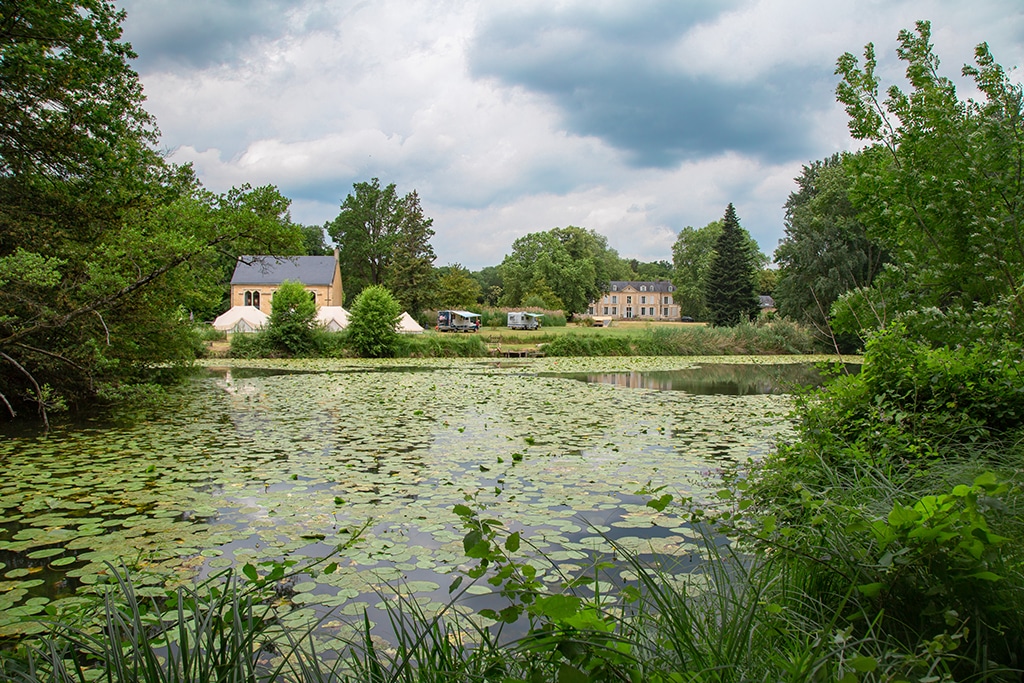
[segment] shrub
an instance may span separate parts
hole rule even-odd
[[[268,326],[264,333],[270,345],[286,355],[306,355],[315,350],[313,330],[316,319],[316,305],[309,293],[301,283],[296,281],[284,281],[273,295],[272,308]]]
[[[366,288],[360,293],[353,304],[350,314],[350,321],[346,331],[349,344],[359,356],[372,358],[390,358],[396,355],[400,334],[395,330],[401,314],[400,305],[386,288],[377,285]]]

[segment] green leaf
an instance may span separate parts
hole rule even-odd
[[[875,583],[861,584],[857,586],[857,590],[865,596],[869,598],[876,598],[885,587],[884,583],[877,582]]]
[[[249,579],[254,582],[259,580],[259,575],[257,569],[251,564],[247,563],[242,567],[242,571],[245,576]]]
[[[516,532],[509,535],[505,542],[504,546],[507,551],[511,553],[514,553],[518,551],[520,547],[520,533]]]
[[[849,662],[850,666],[855,670],[862,673],[869,673],[875,671],[878,665],[876,660],[874,658],[865,656],[860,656],[851,659]]]
[[[582,604],[582,599],[575,596],[558,594],[560,595],[555,595],[539,597],[530,608],[531,613],[554,620],[562,620],[574,615],[578,612]]]

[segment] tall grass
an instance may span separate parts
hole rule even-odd
[[[681,355],[758,355],[810,353],[816,351],[816,344],[812,334],[807,329],[788,320],[778,320],[769,322],[744,323],[734,327],[653,327],[633,335],[606,336],[590,334],[565,334],[552,338],[544,347],[544,354],[554,356],[620,356],[633,355],[656,356]]]

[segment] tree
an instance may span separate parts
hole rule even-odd
[[[885,261],[885,252],[868,236],[866,226],[859,220],[857,211],[849,199],[849,193],[853,180],[847,168],[844,156],[835,155],[827,159],[804,166],[801,176],[795,179],[799,189],[790,195],[786,203],[785,236],[775,251],[775,259],[780,267],[780,275],[774,296],[779,313],[813,326],[823,338],[831,338],[830,310],[833,303],[844,293],[856,288],[870,286]]]
[[[373,178],[371,182],[354,183],[354,192],[345,198],[338,216],[327,225],[328,232],[339,248],[339,257],[347,293],[354,294],[371,285],[381,285],[389,287],[401,304],[415,316],[432,296],[434,252],[429,240],[434,234],[431,228],[432,220],[424,216],[416,191],[399,198],[394,182],[381,189],[379,178]]]
[[[692,317],[697,320],[709,320],[711,315],[706,302],[707,279],[715,256],[715,245],[721,234],[723,224],[722,220],[716,220],[699,229],[688,226],[681,230],[673,247],[673,267],[671,279],[676,289],[673,300],[680,305],[681,315]],[[768,259],[760,251],[756,241],[744,229],[739,228],[748,244],[749,253],[753,255],[757,268],[767,267]]]
[[[707,275],[706,292],[706,302],[713,324],[718,325],[735,325],[757,314],[759,307],[756,282],[757,270],[757,259],[751,251],[749,235],[740,227],[733,205],[729,203],[723,219],[721,232],[715,244],[715,255]]]
[[[189,311],[217,301],[221,295],[218,265],[221,252],[295,253],[299,237],[287,217],[288,202],[273,188],[243,188],[218,196],[201,189],[189,167],[169,167],[154,149],[158,131],[143,107],[142,87],[127,62],[134,54],[120,39],[123,14],[100,0],[25,0],[0,6],[0,408],[13,415],[20,403],[34,404],[44,419],[50,410],[103,396],[122,394],[129,385],[150,380],[154,366],[185,362],[195,357],[196,343]]]
[[[630,277],[612,279],[623,279],[643,281],[666,281],[671,280],[673,267],[672,263],[664,260],[649,262],[641,262],[635,259],[628,261],[632,272]]]
[[[303,251],[305,255],[320,256],[329,256],[333,254],[332,249],[327,246],[325,239],[325,234],[326,226],[311,225],[311,226],[301,225],[300,228],[304,239]]]
[[[715,255],[714,248],[722,229],[722,221],[715,221],[699,229],[688,226],[681,230],[673,247],[673,259],[674,269],[672,279],[675,289],[673,295],[675,303],[679,304],[681,315],[689,316],[697,320],[708,320],[710,316],[705,297],[707,277]]]
[[[399,335],[396,330],[401,314],[400,305],[387,289],[378,285],[372,285],[362,290],[352,305],[347,329],[348,339],[353,349],[362,357],[375,358],[388,358],[395,356]]]
[[[892,261],[870,289],[862,288],[843,297],[836,305],[848,312],[878,308],[883,294],[889,313],[936,307],[943,310],[992,304],[1007,296],[1016,316],[1018,330],[1024,330],[1024,211],[1024,186],[1020,182],[1020,159],[1024,157],[1024,97],[1021,86],[1012,82],[983,43],[975,49],[975,66],[964,66],[963,75],[971,77],[983,97],[982,101],[960,101],[952,81],[938,74],[939,61],[930,44],[930,23],[918,22],[915,31],[900,31],[897,54],[905,63],[909,94],[892,85],[881,97],[873,44],[865,47],[863,68],[849,52],[839,59],[836,72],[842,77],[836,96],[846,107],[852,136],[872,144],[852,161],[855,172],[851,198],[868,227],[868,236],[886,248]],[[871,322],[861,318],[856,324],[885,323],[883,315]]]
[[[464,309],[476,306],[482,295],[478,281],[472,277],[469,271],[458,264],[453,264],[438,269],[437,306],[442,309]]]
[[[482,294],[478,303],[494,307],[497,306],[500,299],[504,291],[504,283],[499,266],[489,266],[471,274],[479,285]]]
[[[273,294],[270,319],[266,333],[274,347],[291,355],[303,355],[313,350],[314,344],[313,329],[316,323],[317,310],[315,302],[301,282],[285,280]]]
[[[585,311],[591,301],[595,300],[608,289],[611,276],[620,273],[625,264],[615,251],[608,247],[606,238],[592,231],[573,226],[543,232],[531,233],[514,241],[512,253],[506,256],[500,267],[504,288],[500,303],[510,306],[519,306],[528,295],[537,295],[552,303],[561,302],[562,308],[568,316]]]

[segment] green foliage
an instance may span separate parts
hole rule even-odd
[[[930,44],[930,23],[918,22],[915,31],[900,31],[897,55],[905,62],[909,93],[892,86],[881,95],[873,45],[865,46],[863,67],[849,52],[839,59],[837,97],[846,106],[852,135],[875,145],[855,158],[851,197],[868,229],[869,237],[885,247],[896,269],[885,281],[890,314],[932,306],[989,304],[1006,295],[1015,312],[1012,322],[1020,334],[1024,303],[1024,247],[1022,215],[1017,209],[1024,189],[1019,181],[1019,159],[1024,153],[1024,98],[1021,85],[1014,83],[994,60],[985,43],[976,47],[976,65],[962,69],[984,96],[980,101],[960,101],[952,81],[938,73],[939,61]],[[861,325],[884,326],[886,319],[860,319]],[[870,291],[851,294],[877,300]],[[874,306],[854,305],[863,313]]]
[[[369,182],[354,183],[354,193],[348,195],[342,203],[339,215],[327,225],[327,231],[338,246],[340,265],[345,278],[345,290],[353,295],[372,285],[388,287],[403,308],[414,316],[432,303],[435,284],[433,263],[436,258],[429,240],[433,235],[432,220],[424,215],[418,195],[415,190],[399,198],[394,182],[381,189],[379,179],[374,178]]]
[[[327,246],[325,239],[325,226],[317,226],[319,225],[307,226],[299,226],[303,236],[303,254],[314,256],[328,256],[333,255],[332,249]]]
[[[396,355],[400,357],[427,358],[486,357],[488,353],[487,345],[480,336],[473,334],[468,335],[456,334],[423,334],[421,335],[401,335],[397,347]]]
[[[394,357],[397,351],[399,340],[399,334],[395,329],[402,313],[399,304],[387,289],[381,286],[371,286],[364,289],[355,300],[350,311],[349,324],[346,330],[349,344],[361,357],[376,358],[385,358]]]
[[[673,246],[673,267],[671,279],[676,289],[673,293],[673,299],[680,307],[681,315],[689,316],[700,321],[711,320],[711,313],[707,306],[706,299],[707,282],[716,254],[716,244],[722,233],[723,220],[716,220],[699,229],[688,226],[681,230]],[[764,268],[768,262],[767,258],[761,253],[757,244],[747,232],[741,228],[743,234],[747,240],[749,252],[756,258],[758,268]]]
[[[757,252],[752,250],[749,236],[740,226],[731,202],[726,209],[721,231],[715,243],[714,256],[707,273],[704,292],[707,309],[712,323],[721,326],[735,325],[748,320],[759,312],[759,300],[757,296],[756,277],[757,270],[756,259]]]
[[[569,316],[586,311],[589,304],[607,290],[612,275],[621,271],[622,264],[616,252],[608,247],[606,238],[592,231],[573,226],[543,232],[531,233],[514,241],[512,253],[506,256],[500,267],[503,284],[503,291],[500,303],[505,306],[528,306],[526,300],[535,294],[541,307],[562,309]]]
[[[298,235],[287,219],[288,202],[273,188],[241,188],[220,196],[202,190],[189,169],[168,167],[154,148],[157,128],[143,108],[142,86],[128,64],[134,53],[120,40],[123,15],[110,3],[93,0],[26,0],[2,9],[4,28],[0,41],[0,279],[0,407],[10,414],[28,404],[44,417],[50,408],[81,405],[95,398],[100,386],[120,394],[117,384],[150,383],[158,366],[189,363],[197,353],[191,311],[201,316],[221,303],[224,252],[286,253],[298,248]]]
[[[313,329],[316,324],[316,305],[302,283],[295,281],[284,281],[274,293],[272,300],[272,307],[266,334],[269,342],[273,347],[289,355],[306,355],[314,349]]]
[[[835,155],[827,159],[803,167],[802,175],[796,179],[798,190],[790,194],[786,204],[785,237],[775,251],[775,259],[780,267],[780,277],[774,295],[779,313],[813,326],[823,340],[832,338],[830,311],[833,303],[843,294],[859,287],[870,287],[886,259],[885,252],[867,236],[867,227],[857,218],[857,212],[847,195],[854,181],[841,156]],[[849,335],[839,340],[842,350],[856,349],[860,342],[859,336]]]
[[[684,328],[656,327],[631,335],[560,334],[544,345],[543,350],[547,356],[617,356],[736,355],[795,354],[815,352],[816,343],[810,330],[790,321],[781,320],[768,322],[746,323],[727,328],[691,327]]]
[[[479,283],[472,276],[469,271],[458,264],[454,264],[437,269],[437,294],[435,303],[439,309],[450,309],[463,310],[477,306],[478,302],[483,296]]]

